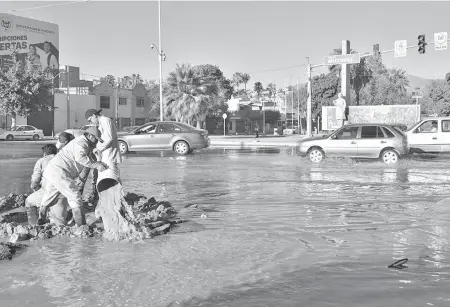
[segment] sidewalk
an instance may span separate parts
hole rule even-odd
[[[297,146],[299,141],[305,137],[305,135],[298,135],[278,136],[272,135],[264,136],[260,136],[257,138],[253,135],[224,136],[213,135],[209,135],[211,142],[210,147],[227,147],[231,146],[236,147],[261,147],[265,146],[272,147],[293,147]]]

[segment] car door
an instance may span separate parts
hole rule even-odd
[[[21,126],[17,128],[13,133],[15,139],[25,139],[25,127],[23,126]]]
[[[326,155],[332,157],[356,157],[358,152],[357,138],[359,130],[359,126],[350,126],[348,127],[344,127],[337,131],[329,139],[326,143],[324,150]]]
[[[175,125],[171,123],[161,123],[159,124],[158,125],[158,131],[156,137],[156,147],[159,149],[171,149],[172,140],[176,137],[178,132],[176,132]]]
[[[37,133],[36,128],[32,126],[25,126],[24,129],[24,138],[28,139],[32,139],[34,134]]]
[[[440,141],[441,145],[441,152],[450,152],[450,119],[442,119],[440,124],[439,125],[440,129],[438,132],[438,140]]]
[[[156,136],[157,134],[157,124],[151,123],[142,127],[137,130],[132,134],[126,136],[126,138],[130,151],[134,151],[147,150],[155,149],[157,146]]]
[[[438,120],[436,119],[423,120],[418,126],[408,133],[408,144],[412,151],[421,152],[441,152],[441,147],[440,142],[438,139],[438,132],[436,128]]]
[[[386,146],[386,142],[385,137],[383,132],[379,126],[374,125],[372,126],[361,126],[361,132],[360,137],[357,142],[358,142],[358,156],[362,158],[377,158],[379,155],[382,149]]]

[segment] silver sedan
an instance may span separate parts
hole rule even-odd
[[[129,133],[119,133],[118,137],[120,152],[124,154],[130,151],[172,150],[181,155],[185,155],[196,149],[201,149],[209,147],[210,143],[207,130],[199,129],[189,125],[177,122],[165,121],[159,122],[151,122],[141,126]]]
[[[304,156],[308,156],[312,162],[319,163],[326,157],[370,158],[371,159],[378,159],[387,164],[393,164],[397,163],[400,157],[408,153],[406,136],[397,128],[389,125],[379,124],[355,124],[351,125],[346,125],[329,135],[318,137],[304,139],[298,143],[299,153]]]

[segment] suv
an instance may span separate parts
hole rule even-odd
[[[331,134],[320,137],[307,138],[300,141],[298,145],[300,155],[309,157],[312,162],[319,163],[326,157],[338,157],[361,158],[379,159],[386,164],[396,164],[400,157],[408,153],[406,137],[400,129],[389,125],[381,124],[351,124],[342,127]]]
[[[406,133],[408,141],[408,146],[411,153],[446,153],[450,152],[450,117],[436,117],[434,118],[427,118],[420,121],[411,127]]]

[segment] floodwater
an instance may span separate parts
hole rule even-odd
[[[170,153],[132,154],[127,156],[121,170],[125,190],[170,201],[179,210],[188,204],[198,204],[198,208],[183,209],[193,221],[204,226],[202,231],[168,234],[138,243],[106,242],[101,240],[55,239],[27,243],[30,247],[11,261],[0,262],[0,301],[2,306],[274,306],[280,307],[291,306],[450,306],[450,265],[449,242],[450,208],[447,199],[450,195],[450,158],[446,156],[428,156],[403,160],[396,168],[376,162],[333,159],[318,165],[311,165],[306,159],[298,157],[294,149],[246,150],[211,149],[181,158]],[[5,194],[11,191],[25,192],[36,154],[18,154],[15,158],[7,157],[13,150],[0,152],[0,190]],[[405,269],[391,269],[387,266],[402,258],[409,258]]]

